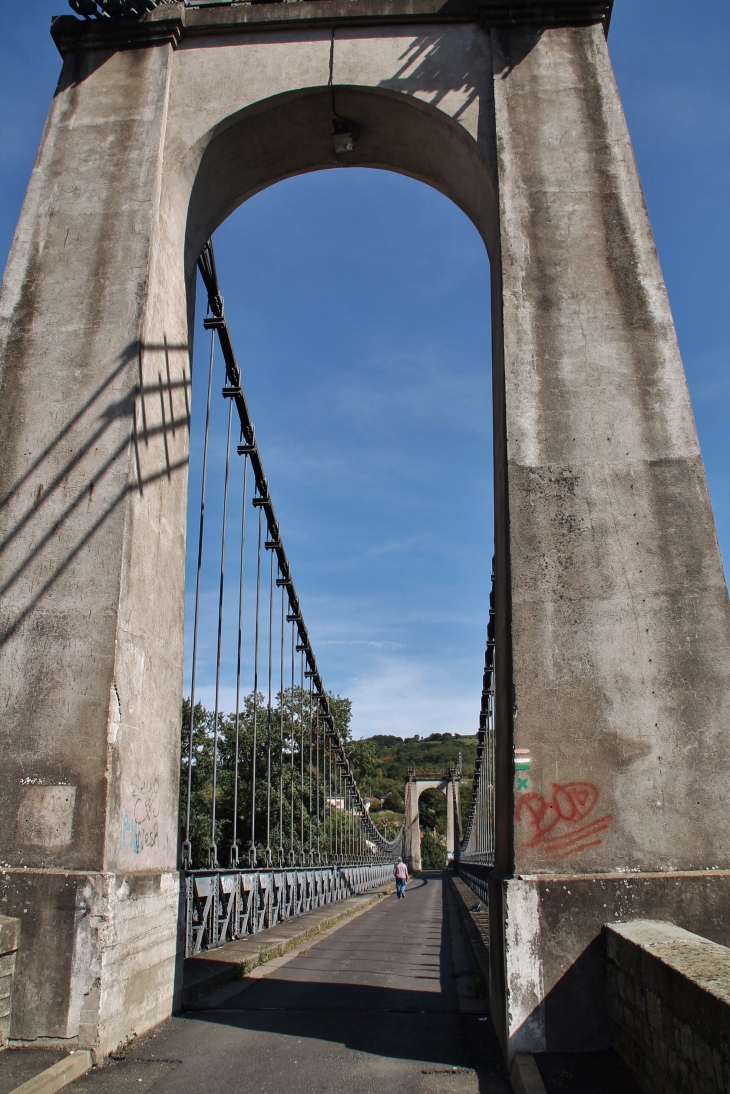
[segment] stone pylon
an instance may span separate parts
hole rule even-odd
[[[9,1038],[17,1043],[50,1039],[104,1053],[168,1015],[174,1004],[179,953],[178,795],[191,331],[196,259],[206,239],[242,201],[274,182],[304,171],[349,165],[396,170],[433,186],[457,204],[480,231],[490,257],[495,470],[497,860],[490,893],[493,1017],[507,1052],[605,1044],[600,953],[602,923],[636,914],[664,918],[721,942],[727,940],[730,631],[726,588],[693,418],[662,277],[607,50],[608,0],[512,3],[508,26],[498,0],[319,2],[294,5],[163,5],[139,19],[91,22],[62,17],[52,27],[64,61],[0,293],[0,559],[2,566],[0,624],[0,914],[20,922]],[[333,149],[330,65],[339,114],[355,121],[360,135],[346,160]]]
[[[409,770],[405,791],[404,859],[412,871],[420,871],[422,866],[421,851],[421,838],[418,803],[421,794],[427,789],[437,789],[446,796],[446,854],[453,858],[456,846],[457,832],[461,827],[460,804],[460,772],[450,771],[445,777],[437,778],[426,775],[419,775],[413,770]]]

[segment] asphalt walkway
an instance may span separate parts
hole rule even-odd
[[[286,956],[257,969],[243,980],[225,985],[184,1013],[136,1042],[122,1061],[93,1071],[66,1089],[76,1094],[123,1094],[153,1090],[157,1094],[194,1094],[245,1091],[266,1094],[506,1094],[511,1090],[487,1012],[471,974],[469,955],[451,897],[438,874],[411,880],[404,900],[390,896],[293,957]]]

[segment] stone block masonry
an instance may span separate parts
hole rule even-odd
[[[15,918],[0,916],[0,1050],[6,1047],[9,1033],[11,1010],[12,989],[16,955],[19,938],[19,921]]]
[[[730,949],[669,923],[645,920],[607,926],[607,986],[609,1015],[613,1025],[615,1047],[649,1094],[706,1094],[730,1091]]]

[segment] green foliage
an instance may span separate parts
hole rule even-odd
[[[419,824],[422,831],[435,831],[444,836],[446,835],[446,828],[447,806],[446,797],[443,792],[437,789],[424,790],[419,798]]]
[[[293,838],[295,854],[309,849],[311,828],[313,847],[323,834],[325,786],[321,777],[319,801],[319,829],[317,818],[316,763],[316,731],[310,756],[308,689],[296,687],[276,696],[270,716],[263,695],[245,695],[238,721],[238,786],[236,790],[236,720],[234,714],[218,714],[217,739],[213,713],[197,703],[192,757],[190,823],[194,866],[207,866],[211,832],[211,805],[213,794],[213,753],[217,749],[215,841],[220,865],[228,865],[234,834],[233,816],[236,812],[236,838],[240,861],[247,861],[253,820],[258,863],[264,861],[269,816],[268,842],[276,862],[278,846],[282,845],[288,853]],[[407,739],[385,735],[353,740],[350,727],[353,704],[346,697],[330,696],[330,707],[361,792],[378,800],[388,795],[388,812],[372,810],[372,820],[382,830],[387,822],[389,838],[394,838],[402,819],[404,786],[408,767],[441,774],[457,763],[461,752],[464,778],[461,788],[463,818],[467,817],[477,737],[462,737],[447,733]],[[423,793],[418,806],[422,831],[445,835],[446,802],[443,794],[437,791]],[[185,699],[182,712],[181,819],[184,831],[187,794],[190,703]],[[256,800],[251,800],[251,773],[256,764]],[[312,796],[310,812],[310,758],[312,774]]]
[[[388,791],[382,800],[383,808],[403,813],[404,809],[404,802],[400,793],[397,790],[393,789]]]
[[[460,786],[460,800],[462,823],[465,826],[468,819],[471,800],[473,778],[463,779]]]
[[[441,775],[449,768],[457,766],[460,752],[462,757],[462,771],[467,783],[462,782],[462,801],[466,803],[463,809],[467,810],[471,792],[470,780],[473,772],[477,740],[476,736],[460,736],[449,733],[436,733],[423,740],[417,735],[408,739],[386,735],[378,735],[352,743],[357,747],[367,744],[367,753],[358,764],[357,778],[363,792],[381,799],[390,791],[396,793],[401,811],[407,769],[412,766],[419,772],[432,772]],[[352,746],[348,745],[348,755]]]
[[[421,865],[423,870],[441,870],[446,868],[446,853],[445,849],[438,841],[431,831],[425,831],[421,843]]]
[[[351,731],[350,724],[352,716],[352,702],[349,698],[328,694],[330,711],[333,717],[337,731],[342,741],[347,744],[351,739]],[[300,691],[296,687],[295,692]],[[348,747],[348,758],[350,751]]]
[[[395,838],[402,825],[403,819],[403,813],[386,810],[375,812],[371,810],[371,818],[374,824],[385,838],[391,840]]]
[[[253,824],[258,863],[263,863],[267,841],[276,863],[278,846],[308,851],[324,833],[325,765],[323,735],[319,735],[320,756],[317,764],[317,721],[314,717],[310,731],[309,691],[296,686],[277,696],[269,713],[264,695],[246,694],[237,722],[234,714],[218,716],[217,735],[213,712],[196,703],[191,773],[190,832],[195,867],[207,867],[212,836],[211,806],[213,799],[214,755],[217,751],[215,799],[216,813],[214,837],[220,865],[229,865],[236,813],[236,840],[240,861],[247,861]],[[184,832],[187,803],[190,702],[184,699],[181,723],[181,825]],[[347,741],[350,735],[351,702],[335,695],[329,701],[340,736]],[[254,767],[256,793],[253,801],[251,791]],[[316,772],[319,765],[320,779],[318,796]],[[348,818],[337,818],[347,827]],[[353,747],[348,743],[348,757]]]
[[[346,749],[351,768],[361,789],[364,793],[366,787],[372,779],[372,773],[377,763],[377,752],[370,739],[365,738],[354,740],[347,740]]]

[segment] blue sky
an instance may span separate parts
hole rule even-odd
[[[477,720],[492,535],[489,370],[488,264],[481,241],[469,221],[441,195],[412,180],[384,172],[341,170],[308,175],[279,184],[246,203],[219,230],[214,241],[227,311],[283,536],[326,686],[353,698],[356,733],[473,732]],[[728,196],[730,192],[730,5],[712,0],[616,0],[609,42],[679,335],[724,558],[730,551],[730,259]],[[63,0],[0,0],[0,256],[7,253],[59,68],[59,59],[48,34],[50,15],[65,10]],[[198,694],[212,703],[221,489],[217,473],[210,482]],[[195,507],[199,491],[202,375],[206,369],[207,340],[198,324],[190,497]],[[235,590],[230,585],[223,666],[223,707],[230,708],[233,699]],[[224,446],[225,407],[214,397],[212,468],[219,472]],[[235,570],[236,486],[227,572]],[[189,691],[189,640],[184,687]]]

